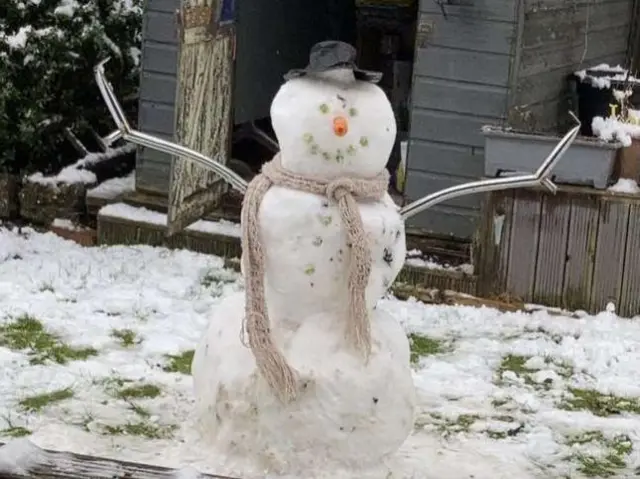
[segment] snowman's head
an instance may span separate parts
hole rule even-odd
[[[279,143],[282,166],[293,173],[327,179],[333,179],[344,176],[370,178],[383,171],[390,155],[396,137],[396,123],[391,105],[384,92],[373,83],[356,80],[352,70],[345,68],[307,75],[289,80],[278,91],[271,105],[271,116],[273,127]]]

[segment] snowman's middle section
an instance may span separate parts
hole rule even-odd
[[[261,241],[265,252],[265,294],[268,312],[275,330],[282,326],[288,329],[300,325],[295,323],[318,313],[332,313],[336,321],[348,322],[348,274],[350,262],[350,250],[338,206],[329,202],[326,197],[281,187],[273,186],[267,192],[261,204],[259,215]],[[366,291],[367,310],[371,310],[389,287],[403,266],[406,253],[404,224],[391,197],[387,194],[379,201],[358,202],[358,207],[371,254],[371,271]],[[278,321],[287,322],[279,325]]]

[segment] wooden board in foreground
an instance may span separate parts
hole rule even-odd
[[[17,467],[10,471],[3,470],[3,450],[5,446],[0,442],[0,479],[170,479],[179,479],[183,474],[180,470],[144,464],[122,461],[66,452],[60,452],[45,450],[29,443],[27,439],[19,439],[20,445],[14,456],[13,450],[6,459],[16,463]],[[239,479],[227,476],[200,474],[196,477],[204,479]]]

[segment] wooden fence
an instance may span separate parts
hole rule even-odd
[[[490,193],[487,198],[477,242],[476,265],[479,278],[478,284],[480,296],[507,294],[515,296],[525,301],[576,310],[581,309],[594,313],[603,310],[609,301],[615,303],[618,314],[629,317],[640,314],[640,196],[625,195],[585,188],[562,186],[556,195],[537,190],[520,190]]]

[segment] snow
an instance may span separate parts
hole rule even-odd
[[[413,266],[446,271],[458,271],[468,275],[474,275],[474,266],[469,263],[465,263],[455,266],[450,265],[446,263],[441,263],[430,257],[426,257],[423,252],[417,249],[414,249],[407,251],[406,264]]]
[[[607,142],[618,141],[625,147],[630,146],[633,138],[640,138],[640,125],[629,122],[624,122],[614,117],[609,117],[605,118],[597,116],[592,119],[592,128],[594,135],[602,140]]]
[[[114,203],[105,206],[100,209],[98,214],[101,215],[161,226],[167,226],[167,215],[141,207],[136,207],[123,203]],[[240,237],[240,225],[226,220],[213,221],[199,220],[186,228],[187,231],[194,231],[208,234],[212,234],[235,237]]]
[[[628,178],[620,178],[615,184],[608,188],[608,190],[614,192],[618,193],[631,194],[636,194],[640,193],[640,188],[636,180]]]
[[[72,231],[82,231],[83,227],[75,224],[68,219],[55,218],[51,225],[51,226],[62,229]]]
[[[0,467],[29,467],[15,458],[30,458],[30,443],[10,437],[8,429],[22,427],[34,432],[29,439],[40,447],[175,467],[177,477],[193,477],[196,471],[234,474],[219,462],[215,451],[199,449],[190,424],[193,402],[190,376],[162,370],[171,355],[194,349],[209,321],[212,310],[225,297],[243,288],[239,274],[224,269],[220,258],[180,250],[135,246],[85,248],[50,233],[41,234],[27,228],[20,230],[0,229],[0,328],[28,313],[72,347],[95,347],[97,356],[61,364],[54,363],[32,364],[29,352],[0,347],[0,419],[0,441],[11,443],[0,451]],[[576,317],[550,315],[546,310],[529,313],[503,313],[487,308],[432,306],[386,298],[378,306],[398,318],[407,332],[428,336],[443,346],[440,353],[421,357],[412,372],[418,393],[416,430],[399,452],[396,478],[536,478],[585,477],[577,471],[585,454],[600,458],[610,453],[605,441],[626,433],[634,449],[623,457],[626,467],[615,471],[614,477],[632,477],[640,462],[640,415],[629,412],[600,417],[585,409],[569,411],[559,405],[570,396],[569,387],[577,387],[629,398],[640,398],[640,322],[618,318],[612,311]],[[147,409],[151,426],[177,425],[171,439],[105,433],[105,428],[139,421],[141,416],[131,409],[134,405]],[[111,381],[127,379],[133,384],[156,384],[162,392],[158,397],[127,401],[113,396],[105,385]],[[31,396],[69,387],[75,395],[35,412],[23,409],[18,402]],[[521,355],[532,374],[524,377],[506,369],[500,374],[501,361],[508,355]],[[127,348],[112,336],[114,330],[131,329],[140,341]],[[601,433],[601,440],[571,441]]]
[[[600,89],[606,89],[611,88],[611,82],[627,82],[631,84],[636,84],[640,83],[640,80],[632,75],[627,76],[627,70],[619,65],[613,66],[603,63],[587,69],[576,71],[575,74],[582,82],[588,81],[593,87]],[[588,71],[609,71],[615,73],[605,76],[593,76],[588,74]]]
[[[108,200],[117,198],[127,193],[135,191],[135,171],[132,171],[131,173],[124,177],[110,179],[91,189],[86,193],[91,197],[104,199]]]
[[[0,449],[0,473],[28,476],[27,471],[30,466],[38,461],[40,454],[40,449],[27,438],[20,438],[9,443]]]
[[[65,167],[55,175],[51,176],[44,176],[41,172],[37,172],[29,176],[26,180],[35,183],[56,186],[62,184],[91,184],[96,183],[97,179],[94,173],[85,168],[113,158],[122,155],[135,151],[136,146],[132,144],[127,144],[117,148],[110,148],[105,152],[97,153],[93,152],[88,154],[73,164]]]

